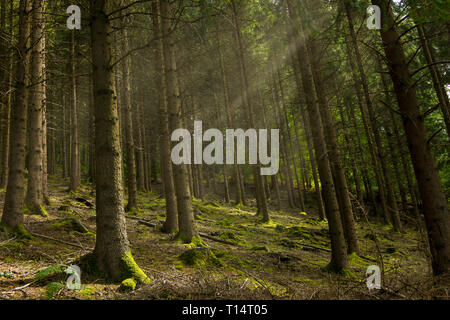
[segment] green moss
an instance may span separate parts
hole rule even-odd
[[[53,299],[54,296],[58,293],[60,289],[64,288],[64,284],[63,284],[59,282],[51,282],[46,285],[46,295],[48,299]]]
[[[352,266],[354,266],[362,268],[366,268],[369,264],[370,263],[366,260],[365,260],[359,256],[354,252],[348,255],[349,263]]]
[[[269,250],[267,246],[255,246],[251,248],[251,250],[256,251],[262,251],[269,252]]]
[[[144,210],[141,209],[136,207],[131,207],[133,208],[129,208],[127,211],[128,214],[137,216],[141,216],[145,214]]]
[[[67,265],[61,264],[56,264],[43,269],[37,273],[34,277],[34,281],[36,282],[45,280],[56,275],[61,275],[65,274],[65,271],[67,267]]]
[[[262,223],[262,226],[268,228],[276,228],[277,226],[276,222],[275,224],[270,218],[269,221],[265,222]]]
[[[321,281],[308,278],[297,277],[293,277],[292,280],[292,281],[305,284],[306,285],[308,285],[316,287],[323,285],[323,282]]]
[[[347,268],[341,268],[337,266],[332,262],[330,262],[323,270],[327,272],[332,273],[338,274],[348,278],[356,278],[356,276]]]
[[[184,266],[182,262],[183,261],[177,260],[173,262],[175,269],[182,271],[184,268]]]
[[[29,240],[33,238],[31,234],[27,231],[23,225],[24,224],[19,224],[12,229],[12,234],[21,239],[24,239]]]
[[[185,243],[186,240],[187,242],[187,239],[182,237],[183,236],[179,235],[177,241],[180,243],[184,243],[184,247],[189,249],[198,248],[205,248],[207,247],[204,243],[202,239],[199,235],[192,237],[191,241],[189,243]]]
[[[78,291],[77,296],[83,299],[91,299],[95,294],[95,290],[93,287],[89,286],[84,286]]]
[[[241,240],[235,233],[231,232],[223,232],[217,237],[227,241],[235,242],[237,243],[241,241]]]
[[[121,259],[121,264],[122,274],[124,278],[133,278],[137,283],[148,284],[150,283],[150,279],[142,270],[136,263],[131,253],[131,251],[128,251]]]
[[[89,231],[85,226],[80,223],[77,219],[73,218],[69,218],[58,222],[51,224],[52,227],[56,229],[61,230],[75,231],[81,233],[88,233]]]
[[[121,282],[120,290],[123,291],[131,291],[135,290],[137,284],[134,278],[127,278]]]
[[[302,246],[294,241],[291,240],[286,238],[284,238],[279,241],[279,242],[281,246],[289,248],[302,248]]]
[[[193,266],[204,266],[208,264],[214,265],[220,267],[224,265],[222,261],[216,257],[213,251],[206,248],[193,248],[182,253],[178,258],[184,265]]]
[[[178,233],[176,237],[176,241],[179,243],[181,243],[185,244],[186,247],[191,248],[202,247],[206,247],[206,246],[203,242],[203,241],[199,235],[197,235],[191,238],[189,238],[184,235],[180,233]]]
[[[42,205],[30,206],[32,205],[25,205],[24,211],[24,215],[25,214],[39,215],[47,218],[48,214],[44,206]]]

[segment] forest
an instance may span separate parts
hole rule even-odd
[[[450,300],[450,2],[446,0],[0,0],[0,301],[9,300]]]

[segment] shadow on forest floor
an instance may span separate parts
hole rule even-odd
[[[165,218],[164,201],[157,191],[139,193],[140,210],[131,215],[127,214],[127,229],[133,255],[136,261],[152,280],[150,284],[127,293],[119,292],[119,284],[110,284],[88,275],[81,274],[82,290],[69,290],[65,288],[65,273],[32,284],[36,274],[42,269],[60,264],[68,265],[78,257],[93,249],[95,242],[95,208],[89,206],[95,203],[93,188],[85,184],[75,193],[67,193],[67,183],[60,178],[49,177],[51,205],[47,207],[48,217],[25,215],[25,228],[31,232],[45,237],[36,236],[31,240],[23,242],[12,239],[0,239],[0,299],[256,299],[407,299],[448,298],[444,290],[433,288],[422,240],[415,227],[407,225],[405,234],[394,233],[390,227],[373,223],[369,226],[364,220],[357,221],[357,229],[362,253],[361,257],[350,255],[350,269],[353,275],[345,277],[328,273],[323,270],[330,258],[329,242],[327,223],[316,218],[314,206],[304,211],[285,208],[280,211],[271,211],[271,222],[263,224],[255,213],[255,207],[227,205],[211,196],[204,200],[193,199],[196,224],[206,247],[196,248],[175,242],[172,235],[161,233],[160,227]],[[381,263],[371,230],[375,229],[385,269],[384,283],[385,289],[369,291],[366,286],[365,273],[368,266]],[[4,191],[0,203],[3,207]]]

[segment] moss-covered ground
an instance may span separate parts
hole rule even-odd
[[[38,281],[34,281],[37,273],[50,267],[61,265],[67,266],[79,257],[91,251],[95,243],[95,209],[75,199],[82,198],[95,205],[94,188],[85,183],[75,192],[67,193],[67,181],[54,177],[49,177],[51,205],[45,207],[49,216],[25,215],[24,228],[36,236],[31,239],[0,237],[0,299],[290,299],[347,299],[426,298],[439,297],[443,290],[433,287],[427,258],[424,231],[420,232],[411,218],[405,219],[406,233],[399,234],[371,219],[369,223],[357,212],[357,229],[361,250],[361,256],[349,255],[351,275],[344,276],[330,273],[325,270],[331,256],[327,222],[319,220],[312,200],[307,202],[310,206],[303,211],[283,207],[281,211],[271,210],[269,223],[262,223],[251,201],[248,206],[226,204],[216,195],[208,195],[203,199],[193,199],[194,211],[197,229],[204,236],[189,244],[177,242],[174,235],[163,233],[160,229],[165,217],[165,202],[160,193],[160,185],[155,185],[153,192],[139,192],[139,210],[127,214],[127,228],[133,258],[150,279],[148,284],[137,284],[130,278],[122,283],[112,284],[81,271],[81,290],[70,290],[64,285],[68,275],[56,271]],[[367,290],[365,274],[368,265],[384,265],[384,290]],[[306,196],[314,200],[314,192]],[[4,190],[0,196],[3,207]],[[81,228],[74,219],[86,228]]]

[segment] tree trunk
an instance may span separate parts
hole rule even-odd
[[[10,157],[14,161],[10,161],[8,180],[1,223],[20,232],[23,228],[24,197],[25,195],[25,161],[27,113],[28,97],[28,87],[29,80],[27,76],[29,67],[29,56],[28,43],[30,31],[29,14],[31,3],[27,0],[21,0],[19,4],[19,38],[17,48],[16,64],[15,69],[16,79],[14,95],[11,111],[11,118],[9,151]]]
[[[80,163],[80,152],[78,132],[78,113],[77,90],[76,69],[76,65],[75,36],[75,32],[76,31],[72,30],[71,37],[71,62],[70,66],[71,78],[71,90],[72,96],[70,136],[71,140],[69,144],[70,148],[70,180],[69,191],[76,191],[79,186],[81,182]]]
[[[29,118],[28,140],[29,144],[28,149],[28,184],[25,202],[30,213],[46,215],[43,206],[43,165],[44,161],[43,134],[43,129],[45,102],[45,39],[44,35],[45,29],[44,15],[45,5],[43,0],[33,0],[32,23],[32,27],[31,42],[33,46],[31,52],[30,103],[28,112]]]
[[[131,100],[130,62],[129,56],[124,57],[129,52],[128,35],[124,21],[125,18],[122,18],[120,23],[122,40],[121,43],[121,54],[123,58],[121,63],[122,75],[122,102],[123,100],[122,108],[124,115],[124,121],[126,145],[127,182],[128,186],[128,201],[125,211],[131,211],[137,209],[137,187],[136,172],[135,149],[133,134],[133,120]],[[125,6],[125,0],[121,0],[121,6]]]
[[[12,99],[12,90],[8,90],[12,88],[13,80],[13,68],[14,62],[13,35],[14,29],[13,24],[14,2],[10,0],[9,36],[2,34],[2,37],[9,40],[10,47],[7,54],[8,58],[8,72],[4,74],[4,83],[2,84],[4,92],[9,91],[7,95],[4,98],[4,105],[0,114],[2,123],[1,140],[1,160],[0,183],[0,189],[5,188],[7,184],[9,161],[9,150],[10,128],[10,122]],[[6,10],[5,1],[2,1],[3,10]],[[1,28],[5,31],[6,25]],[[1,24],[6,24],[6,21]]]
[[[247,125],[250,128],[254,128],[254,122],[251,102],[250,97],[248,78],[244,56],[244,50],[242,42],[242,36],[236,8],[235,0],[231,0],[231,4],[233,13],[232,13],[234,25],[234,32],[240,72],[241,88],[242,99],[244,107],[244,111],[246,115]],[[261,213],[264,221],[266,222],[270,220],[266,197],[263,182],[260,173],[259,165],[252,165],[253,176],[255,185],[258,213]]]
[[[181,104],[177,71],[177,67],[173,45],[170,33],[172,30],[170,4],[164,0],[160,0],[160,4],[162,20],[163,42],[163,55],[166,74],[167,100],[169,115],[170,130],[174,130],[182,127],[181,118]],[[189,187],[187,165],[183,163],[178,165],[173,165],[174,178],[177,202],[178,214],[178,221],[179,229],[178,238],[187,243],[191,242],[192,238],[198,235],[195,227],[193,211]]]
[[[344,269],[348,268],[348,259],[345,240],[334,186],[329,162],[329,158],[325,141],[319,110],[314,98],[315,91],[310,66],[310,58],[307,51],[306,45],[306,41],[300,16],[294,13],[291,0],[287,0],[287,4],[292,25],[298,27],[298,32],[296,35],[297,55],[303,87],[303,92],[305,97],[315,150],[324,200],[325,211],[328,221],[331,243],[332,256],[329,266],[329,270],[339,272],[343,272]]]
[[[432,257],[432,267],[435,275],[450,272],[450,215],[447,200],[443,191],[434,155],[428,140],[428,136],[423,117],[420,110],[413,79],[410,76],[404,51],[397,32],[391,7],[389,2],[385,0],[372,0],[372,4],[380,6],[383,18],[380,32],[382,41],[401,114],[411,156],[422,200],[423,208]]]
[[[96,242],[93,255],[97,269],[109,279],[116,281],[121,281],[127,278],[134,278],[135,281],[149,284],[150,280],[135,263],[131,254],[127,237],[123,198],[121,164],[122,159],[119,138],[117,100],[114,94],[115,90],[111,61],[111,37],[112,29],[107,15],[105,11],[105,1],[97,0],[91,2],[91,32],[92,60],[94,67],[93,77],[95,114],[96,178]]]
[[[153,19],[153,27],[159,40],[156,40],[155,61],[155,65],[158,75],[157,83],[158,87],[160,131],[160,159],[164,191],[166,206],[166,219],[163,227],[165,232],[171,233],[176,231],[178,226],[177,215],[177,202],[173,174],[173,169],[170,152],[168,112],[166,78],[166,71],[164,65],[162,36],[159,0],[152,0],[152,10],[155,14],[156,19]]]
[[[446,125],[447,134],[450,138],[450,108],[448,96],[447,92],[443,84],[440,72],[435,64],[434,65],[435,61],[433,52],[427,37],[426,35],[425,26],[421,24],[418,24],[417,27],[422,47],[422,49],[432,77],[433,83],[443,116],[445,125]]]
[[[312,63],[311,67],[313,79],[317,96],[317,100],[324,130],[325,138],[330,159],[330,167],[332,174],[344,229],[344,234],[347,242],[348,252],[353,253],[360,254],[360,250],[355,229],[353,213],[348,187],[337,138],[335,129],[334,120],[326,98],[326,91],[323,84],[324,80],[322,76],[323,71],[317,59],[319,56],[315,41],[312,39],[307,43]]]

